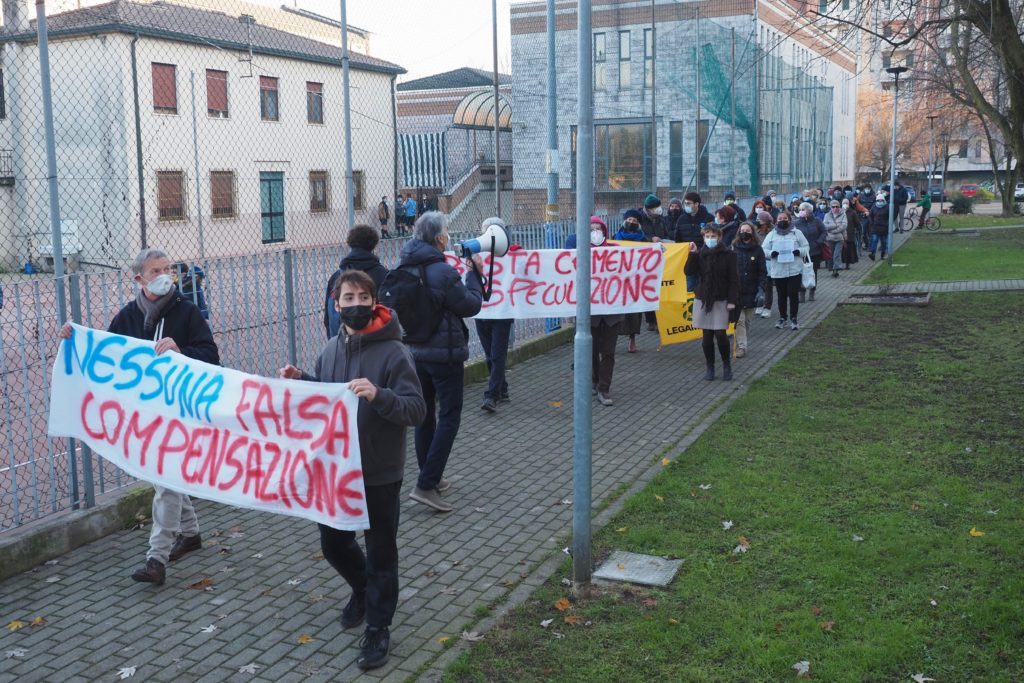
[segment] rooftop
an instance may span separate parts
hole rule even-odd
[[[127,0],[116,0],[108,3],[57,14],[47,18],[48,34],[54,37],[85,35],[108,32],[134,34],[189,43],[209,44],[224,49],[247,51],[251,48],[254,53],[304,60],[340,66],[342,62],[341,45],[335,46],[262,25],[251,19],[251,28],[238,16],[162,2],[138,3]],[[350,68],[392,74],[407,73],[402,66],[350,51]],[[0,34],[0,42],[36,40],[35,21],[30,32],[12,32],[5,27]]]
[[[466,67],[397,84],[397,91],[412,91],[435,90],[492,86],[494,81],[493,72]],[[512,81],[510,74],[498,74],[499,85],[510,85]]]

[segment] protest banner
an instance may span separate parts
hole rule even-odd
[[[503,257],[495,258],[491,297],[476,317],[482,319],[570,317],[576,314],[576,249],[551,249],[511,251]],[[601,315],[650,311],[658,309],[665,258],[661,245],[646,244],[638,247],[607,247],[591,250],[592,275],[590,295],[593,315]],[[464,275],[466,271],[465,263],[452,253],[446,253],[446,261]],[[482,254],[484,276],[490,273],[491,254]]]
[[[685,264],[689,256],[690,243],[665,244],[666,254],[666,262],[661,292],[661,304],[656,314],[661,347],[702,338],[702,330],[693,328],[692,321],[694,294],[686,289]],[[728,330],[729,335],[734,335],[735,325],[730,323]]]
[[[306,518],[342,530],[368,529],[356,417],[359,399],[342,384],[268,379],[201,362],[173,352],[156,355],[155,343],[74,325],[72,337],[62,342],[52,370],[48,435],[77,438],[130,475],[185,494],[236,506]]]

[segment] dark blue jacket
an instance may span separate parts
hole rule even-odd
[[[699,209],[694,215],[684,213],[675,221],[675,234],[673,239],[677,242],[696,242],[700,248],[703,244],[703,238],[701,232],[701,228],[705,225],[714,223],[714,218],[701,203]]]
[[[906,187],[902,186],[897,186],[893,195],[893,200],[898,210],[899,206],[905,206],[909,201],[909,193]]]
[[[471,270],[464,283],[455,268],[445,262],[444,256],[437,248],[417,239],[411,239],[404,246],[400,256],[400,266],[424,266],[428,285],[435,303],[443,308],[443,316],[437,330],[426,344],[409,344],[413,358],[418,362],[451,363],[464,363],[468,358],[468,331],[462,319],[474,316],[482,309],[482,283],[479,275]]]
[[[799,217],[794,220],[793,226],[802,232],[809,243],[810,255],[812,258],[821,256],[821,248],[825,241],[827,236],[827,232],[821,220],[813,216],[809,219]]]
[[[626,228],[620,228],[611,239],[619,241],[645,242],[650,241],[645,232],[629,232],[624,229]]]

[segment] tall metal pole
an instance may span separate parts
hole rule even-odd
[[[656,29],[655,0],[651,0],[651,26],[650,30],[651,72],[651,153],[652,163],[653,193],[657,194],[658,187],[657,138],[657,120],[655,67],[656,63]]]
[[[735,56],[735,28],[730,28],[731,46],[730,92],[731,116],[730,145],[730,187],[733,192],[736,192],[735,173],[735,128],[736,124],[735,109],[735,77],[736,73]]]
[[[499,139],[500,125],[500,112],[498,62],[497,4],[497,0],[492,0],[493,68],[494,88],[494,148],[495,198],[496,216],[501,217],[501,184],[499,155],[500,149]]]
[[[559,181],[558,168],[556,56],[555,47],[555,0],[547,0],[547,35],[547,110],[547,194],[545,210],[545,222],[552,223],[559,219],[558,190]]]
[[[351,121],[349,57],[347,11],[347,0],[340,0],[342,56],[343,98],[345,171],[345,185],[347,216],[347,224],[346,229],[351,229],[355,223],[353,198],[354,200],[353,175]]]
[[[701,128],[701,78],[700,67],[701,63],[700,22],[700,10],[696,9],[696,27],[695,34],[697,38],[695,49],[696,83],[696,105],[695,128],[695,142],[696,154],[695,163],[696,191],[700,192],[703,183],[700,173],[700,160],[702,148],[699,132]]]
[[[929,121],[930,131],[930,155],[928,180],[926,190],[930,195],[931,189],[931,185],[934,179],[936,171],[935,142],[934,129],[934,121],[937,117],[937,115],[926,116]]]
[[[899,75],[906,71],[907,67],[891,67],[887,70],[895,76],[894,89],[891,156],[890,181],[889,186],[890,190],[888,206],[888,232],[887,239],[888,263],[891,268],[893,261],[893,240],[895,205],[896,154],[897,122],[899,87]]]
[[[591,0],[578,0],[578,101],[576,205],[577,267],[576,289],[577,297],[574,355],[574,437],[573,476],[574,480],[572,545],[574,591],[584,597],[589,593],[591,573],[592,395],[592,350],[590,293],[591,289],[591,258],[589,218],[593,208],[593,84]]]
[[[199,246],[199,255],[201,259],[205,259],[204,236],[204,228],[201,197],[201,186],[198,143],[196,100],[195,83],[195,72],[191,70],[190,77],[192,116],[192,136],[194,163],[195,186],[196,202],[195,200]],[[194,288],[197,293],[198,288]]]
[[[40,71],[47,169],[49,212],[52,254],[54,262],[54,280],[56,284],[58,323],[62,324],[67,321],[66,299],[63,283],[64,271],[60,208],[58,192],[57,171],[49,56],[47,22],[45,12],[45,0],[36,0],[36,6]]]

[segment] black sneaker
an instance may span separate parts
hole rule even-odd
[[[481,405],[481,409],[487,412],[492,413],[496,413],[496,401],[490,397],[486,397]]]
[[[358,667],[363,670],[368,670],[378,668],[386,664],[389,660],[390,638],[388,627],[376,628],[368,626],[359,644],[361,650],[356,662]]]
[[[366,593],[354,593],[343,610],[340,621],[343,629],[348,629],[353,628],[362,624],[365,618],[366,610]]]

